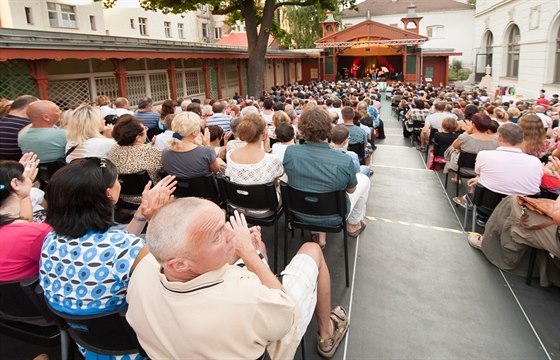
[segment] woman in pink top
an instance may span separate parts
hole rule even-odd
[[[26,153],[19,162],[13,161],[0,161],[0,235],[2,252],[0,250],[0,281],[8,281],[21,279],[37,275],[39,261],[43,240],[52,228],[47,224],[30,222],[32,214],[32,208],[29,196],[38,163],[35,156],[31,153]]]

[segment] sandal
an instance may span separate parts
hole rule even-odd
[[[324,250],[326,246],[326,241],[322,245],[320,242],[320,234],[318,233],[312,233],[311,238],[312,236],[312,241],[313,241],[319,245],[322,251],[323,250]]]
[[[317,350],[320,355],[325,358],[329,358],[333,357],[341,341],[344,337],[348,329],[349,321],[346,310],[340,306],[336,306],[331,312],[330,317],[333,323],[333,336],[328,339],[322,339],[318,333],[317,338]]]
[[[469,232],[468,235],[468,242],[471,247],[472,245],[472,247],[480,250],[482,245],[483,237],[480,233],[474,232]]]
[[[348,231],[348,235],[352,237],[356,237],[366,228],[367,224],[367,223],[360,221],[360,227],[356,230],[352,232]]]

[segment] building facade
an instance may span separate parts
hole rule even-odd
[[[473,20],[475,12],[474,6],[462,2],[451,0],[413,0],[417,16],[422,19],[419,25],[418,33],[425,36],[429,39],[421,45],[426,52],[439,53],[456,53],[461,55],[451,56],[449,60],[458,59],[462,61],[463,69],[473,69],[475,59],[473,54],[475,26]],[[343,11],[342,27],[348,27],[369,19],[377,22],[394,26],[404,29],[401,18],[406,17],[411,1],[395,0],[367,0],[357,5],[357,10],[347,10]]]
[[[143,96],[151,96],[156,102],[184,96],[199,98],[214,98],[231,97],[236,93],[245,95],[247,87],[247,47],[216,45],[198,39],[200,19],[207,20],[204,10],[178,15],[149,12],[137,7],[127,8],[124,0],[121,6],[113,9],[103,9],[101,3],[85,1],[0,0],[0,97],[12,99],[22,94],[33,94],[56,102],[63,108],[73,107],[102,94],[114,98],[118,96],[128,97],[132,106]],[[270,49],[266,56],[267,75],[263,84],[265,88],[319,78],[318,51],[302,52]],[[215,21],[206,28],[215,29]],[[212,42],[217,34],[210,32]]]
[[[549,96],[555,93],[560,93],[560,0],[533,0],[529,1],[517,0],[478,0],[474,20],[476,29],[474,38],[477,61],[477,73],[483,73],[485,65],[490,65],[492,69],[492,88],[499,87],[509,95],[516,95],[528,98],[536,98],[540,90],[544,89]]]

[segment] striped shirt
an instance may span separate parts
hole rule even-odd
[[[0,159],[18,160],[22,156],[22,152],[18,144],[18,134],[21,129],[30,124],[29,120],[25,118],[8,114],[0,120]]]

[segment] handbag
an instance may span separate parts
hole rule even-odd
[[[517,196],[518,203],[521,207],[521,213],[522,215],[520,219],[521,224],[527,229],[532,230],[536,230],[544,228],[549,226],[555,224],[552,219],[554,214],[554,205],[555,201],[549,199],[531,198],[523,196]],[[539,214],[549,217],[550,219],[539,224],[531,226],[524,226],[529,216],[526,210],[530,210]]]

